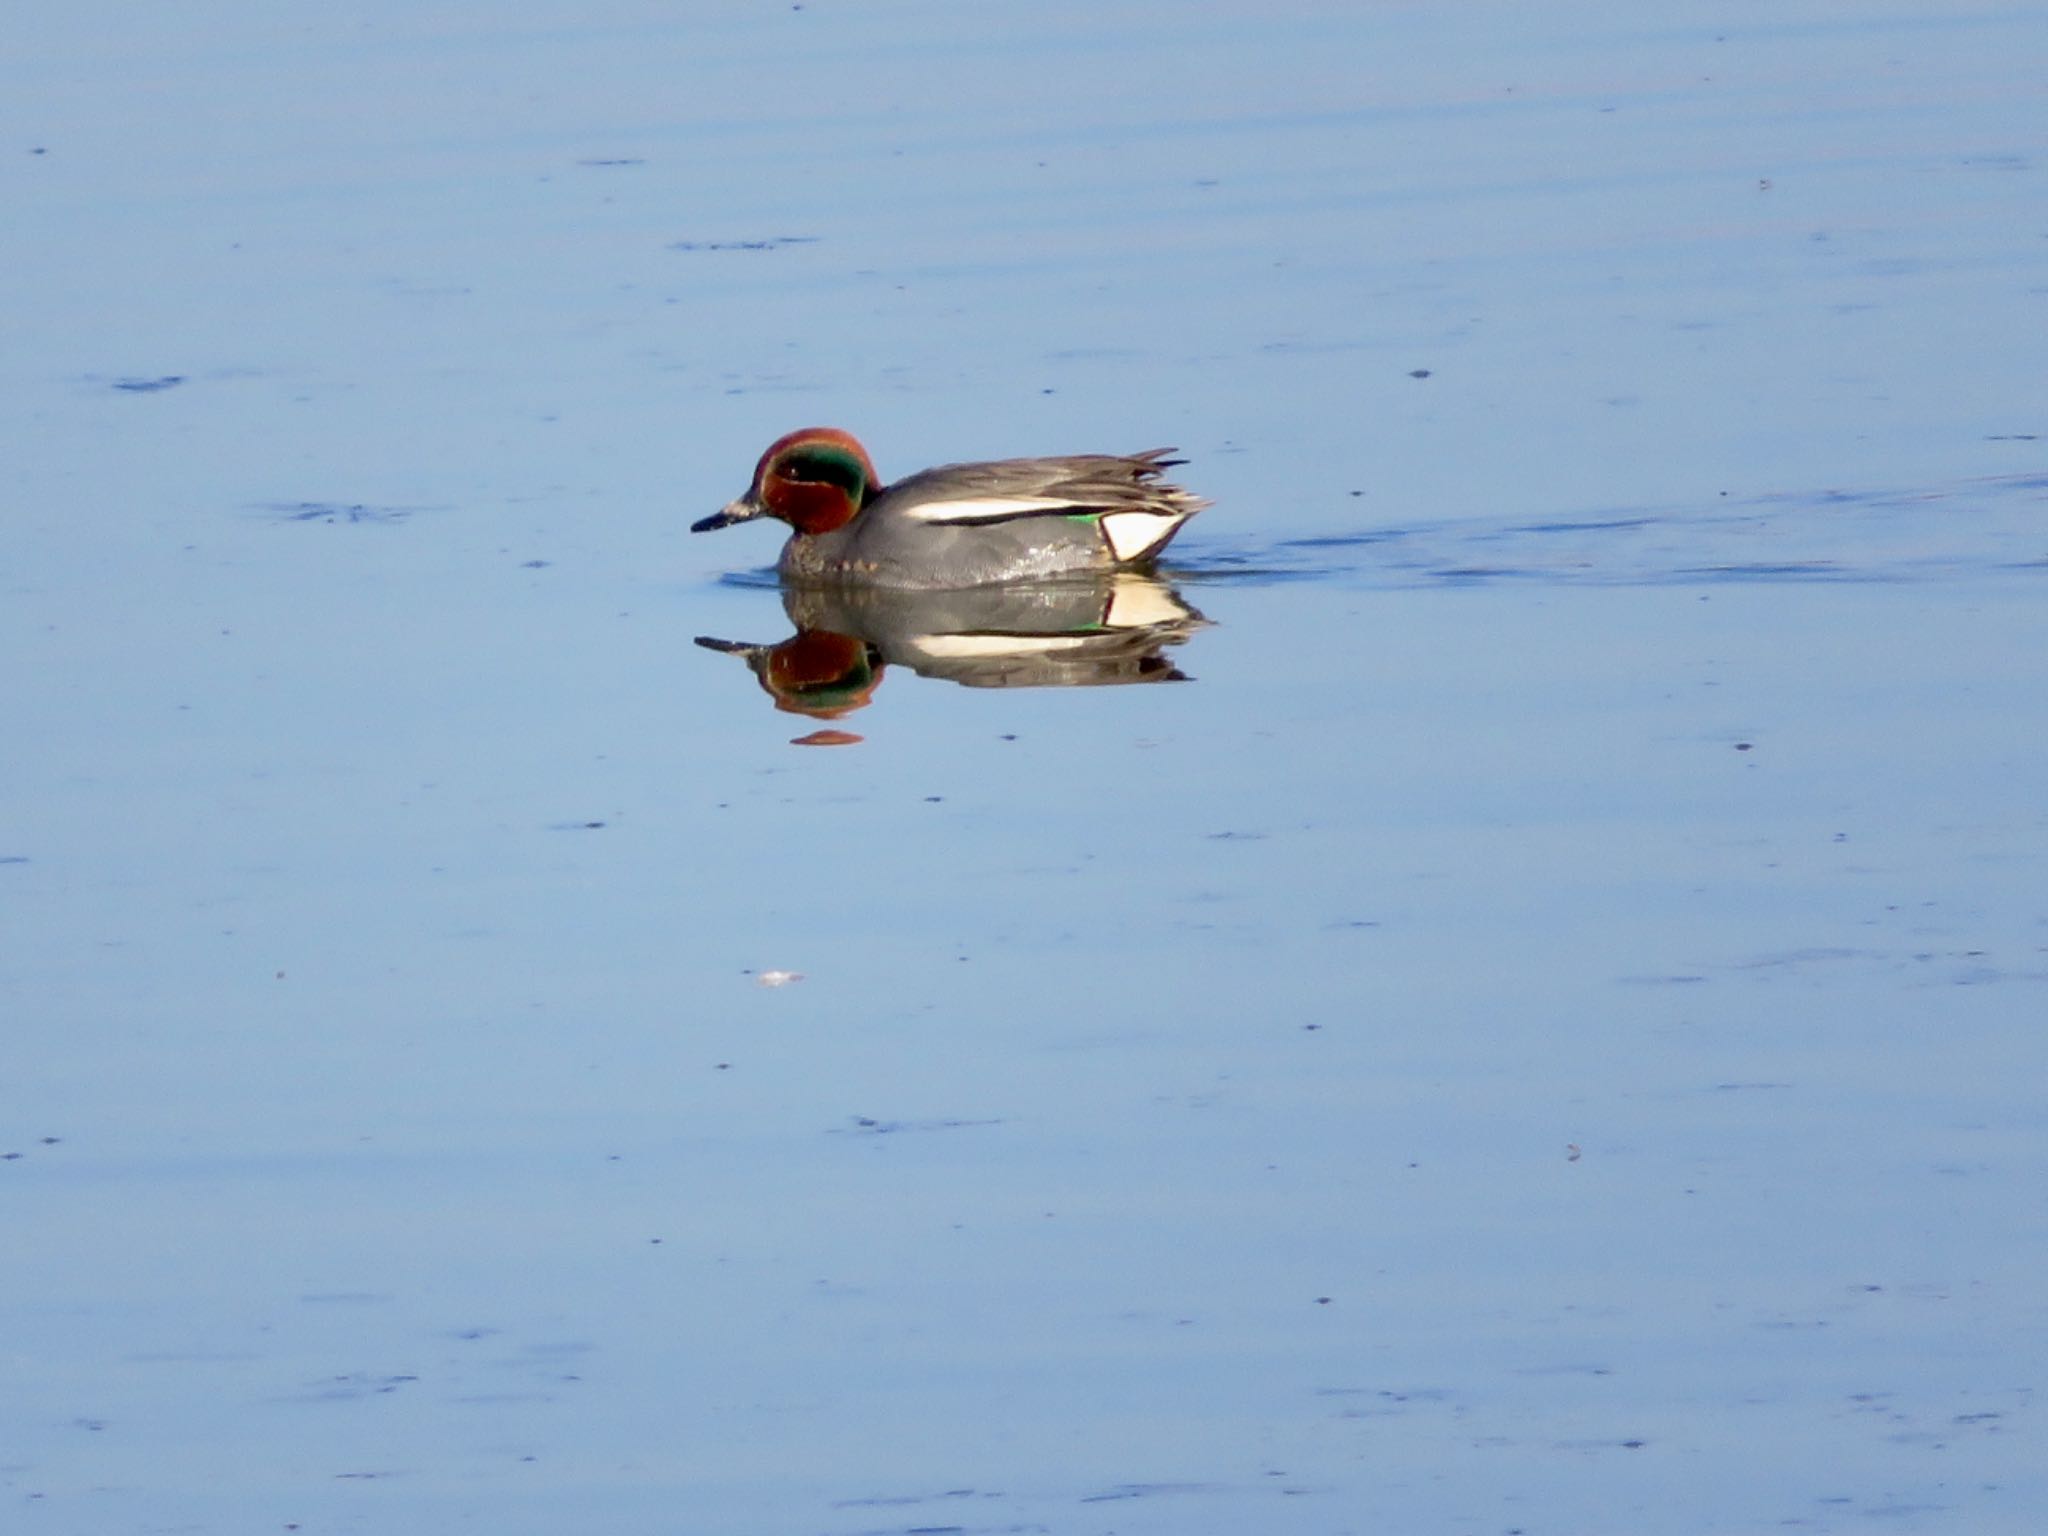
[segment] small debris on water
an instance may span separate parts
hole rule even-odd
[[[793,246],[818,243],[819,236],[777,236],[759,239],[689,241],[670,242],[668,249],[687,252],[710,251],[767,251]]]
[[[1567,1160],[1574,1163],[1582,1159],[1582,1148],[1577,1144],[1566,1144]]]
[[[306,500],[295,502],[259,504],[256,509],[273,515],[284,521],[306,523],[351,524],[400,524],[419,511],[436,509]]]
[[[991,1127],[1005,1124],[1001,1118],[979,1119],[938,1119],[918,1121],[885,1120],[866,1116],[853,1116],[851,1131],[835,1129],[826,1132],[833,1135],[847,1134],[866,1137],[894,1135],[908,1133]]]

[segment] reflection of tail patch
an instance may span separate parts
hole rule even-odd
[[[1121,563],[1133,562],[1154,553],[1169,540],[1190,513],[1184,512],[1119,511],[1104,514],[1099,522],[1115,559]]]
[[[1170,589],[1151,577],[1125,573],[1117,576],[1101,621],[1106,629],[1146,628],[1182,624],[1196,616]]]

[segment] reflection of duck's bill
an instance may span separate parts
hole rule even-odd
[[[744,657],[750,657],[769,648],[759,644],[726,640],[708,636],[697,636],[694,641],[695,645],[724,654],[732,654]]]

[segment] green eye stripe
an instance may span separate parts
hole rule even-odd
[[[780,478],[799,483],[822,483],[834,485],[857,495],[866,486],[866,472],[858,456],[846,449],[834,444],[799,444],[788,451],[776,463],[775,472]]]

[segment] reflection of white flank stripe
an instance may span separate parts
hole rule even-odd
[[[1143,557],[1166,540],[1186,515],[1182,513],[1157,513],[1146,511],[1122,511],[1104,514],[1101,525],[1115,558],[1122,563]]]
[[[999,657],[1026,657],[1072,650],[1086,645],[1089,637],[1085,635],[1019,635],[976,633],[951,633],[916,636],[908,644],[921,655],[934,660],[992,659]]]
[[[991,497],[966,500],[944,500],[912,505],[903,509],[901,515],[917,521],[941,524],[976,521],[1080,509],[1068,499],[1053,497]]]

